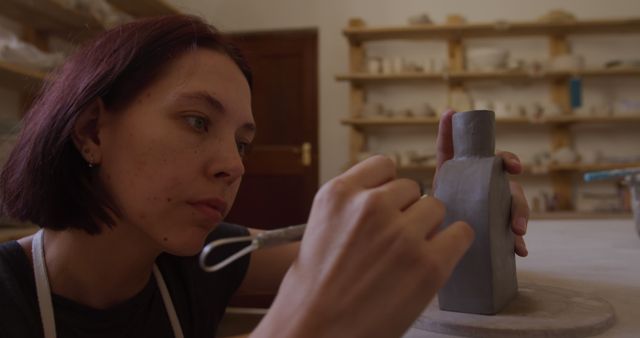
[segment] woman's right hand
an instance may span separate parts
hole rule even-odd
[[[323,186],[315,198],[299,254],[285,277],[273,305],[252,336],[259,337],[400,337],[425,308],[448,277],[455,265],[473,241],[473,232],[467,223],[460,222],[454,223],[442,231],[436,231],[446,213],[443,204],[434,198],[421,196],[417,183],[408,179],[397,179],[395,164],[387,157],[375,156],[358,164]]]

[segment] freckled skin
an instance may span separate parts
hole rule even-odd
[[[102,118],[99,137],[101,158],[98,174],[124,215],[117,225],[135,227],[163,251],[181,255],[193,255],[201,249],[206,236],[217,224],[189,204],[190,201],[212,198],[219,198],[225,201],[229,209],[234,201],[244,168],[237,146],[239,133],[246,133],[242,126],[253,122],[248,84],[238,67],[226,56],[217,52],[202,49],[188,52],[174,61],[166,70],[165,74],[147,89],[145,94],[122,111],[104,114]],[[176,104],[176,95],[188,92],[206,92],[218,99],[226,108],[223,114],[217,113],[202,105],[190,106]],[[206,133],[197,129],[185,120],[185,116],[195,113],[212,118]]]

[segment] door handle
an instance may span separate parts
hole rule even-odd
[[[301,161],[303,166],[310,166],[312,163],[312,153],[311,155],[312,150],[312,146],[310,142],[304,142],[301,147],[302,152]]]

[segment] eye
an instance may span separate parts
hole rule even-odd
[[[185,119],[190,126],[197,130],[201,132],[207,132],[210,124],[208,119],[204,117],[200,116],[190,115],[191,116],[186,116]]]
[[[241,141],[237,141],[237,146],[238,152],[242,158],[243,157],[245,156],[250,152],[251,146],[252,145],[248,142]]]

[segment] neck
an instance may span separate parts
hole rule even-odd
[[[161,252],[146,235],[138,231],[134,227],[121,224],[110,229],[105,227],[100,235],[90,235],[80,230],[53,231],[45,229],[45,258],[51,290],[53,293],[97,309],[105,309],[130,299],[143,289],[149,280],[155,259]]]

